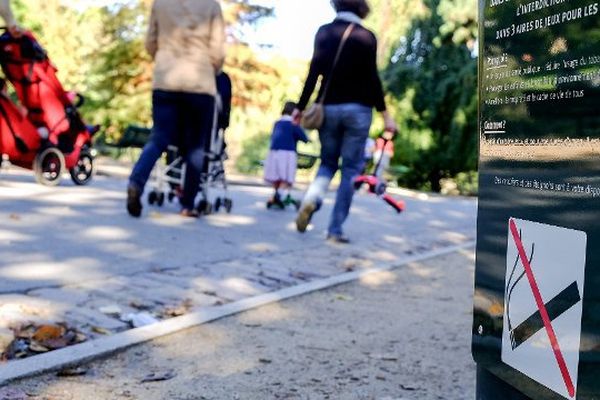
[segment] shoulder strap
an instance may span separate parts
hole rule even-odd
[[[354,28],[356,24],[351,23],[346,29],[339,45],[337,51],[332,67],[320,99],[317,102],[323,104],[333,76],[333,73],[337,65],[341,55],[343,48]]]

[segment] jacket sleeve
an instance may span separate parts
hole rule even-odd
[[[220,4],[216,2],[211,21],[211,32],[209,53],[211,62],[217,74],[223,67],[225,56],[225,24]]]
[[[7,26],[14,26],[16,25],[16,21],[13,14],[11,9],[9,0],[0,0],[0,15],[4,20]]]
[[[305,132],[300,126],[294,126],[295,130],[295,137],[296,141],[300,141],[304,143],[308,143],[310,141]]]
[[[321,28],[317,33],[315,38],[314,53],[311,62],[309,71],[302,94],[297,106],[299,110],[304,110],[306,107],[315,89],[319,76],[323,74],[323,60],[325,56],[323,47],[323,42],[325,39],[325,31]]]
[[[146,38],[145,46],[147,51],[153,59],[154,59],[158,50],[158,26],[155,7],[155,4],[153,4],[150,17],[148,30]]]

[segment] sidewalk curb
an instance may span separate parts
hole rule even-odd
[[[149,326],[134,329],[108,337],[99,339],[25,359],[10,362],[0,367],[0,386],[4,386],[13,381],[45,373],[88,362],[145,342],[250,310],[256,308],[354,281],[374,273],[393,270],[410,263],[423,261],[474,247],[475,242],[468,242],[463,244],[442,248],[406,258],[393,266],[383,267],[351,272],[253,297],[217,307],[209,307],[203,310],[187,315],[160,322]]]

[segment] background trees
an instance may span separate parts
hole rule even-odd
[[[477,119],[477,67],[475,55],[477,35],[476,4],[475,0],[371,0],[372,12],[365,24],[377,33],[379,40],[379,63],[389,96],[388,101],[400,127],[394,166],[399,183],[412,187],[440,190],[440,179],[460,177],[476,169]],[[104,129],[99,141],[116,140],[130,123],[150,125],[151,61],[145,53],[143,44],[148,15],[152,0],[116,0],[105,6],[92,2],[53,0],[13,0],[18,17],[22,24],[35,32],[59,69],[59,76],[65,85],[83,93],[88,100],[83,111],[89,123],[100,123]],[[231,157],[236,160],[239,168],[246,172],[256,170],[267,149],[269,131],[285,100],[298,99],[307,68],[307,61],[290,60],[259,51],[245,40],[245,31],[263,18],[268,18],[272,10],[248,0],[222,0],[222,4],[229,27],[229,46],[226,70],[232,77],[234,88],[232,126],[228,133]],[[379,122],[374,125],[373,135],[378,134],[382,126]]]

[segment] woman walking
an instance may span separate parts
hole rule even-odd
[[[153,89],[153,132],[151,140],[145,147],[131,174],[127,194],[127,209],[130,215],[138,218],[142,212],[141,196],[154,165],[170,144],[178,144],[187,164],[183,195],[181,199],[182,216],[198,217],[194,203],[199,187],[200,174],[204,166],[206,144],[210,139],[214,116],[216,88],[216,75],[223,68],[225,32],[221,7],[216,0],[154,0],[146,44],[146,48],[155,61]]]
[[[327,239],[339,243],[348,243],[349,239],[344,235],[342,227],[349,214],[354,192],[353,179],[362,172],[364,150],[372,121],[373,107],[383,115],[386,130],[395,131],[396,125],[386,110],[383,90],[377,67],[377,40],[374,34],[362,25],[362,21],[371,11],[366,0],[332,0],[332,4],[337,13],[335,21],[321,27],[316,36],[314,53],[303,92],[294,115],[295,121],[299,122],[316,85],[318,78],[323,76],[318,98],[324,105],[324,121],[319,131],[321,146],[321,164],[316,177],[305,195],[296,222],[298,232],[305,232],[314,213],[319,210],[331,180],[339,168],[340,157],[342,161],[341,170],[342,176],[328,230]]]

